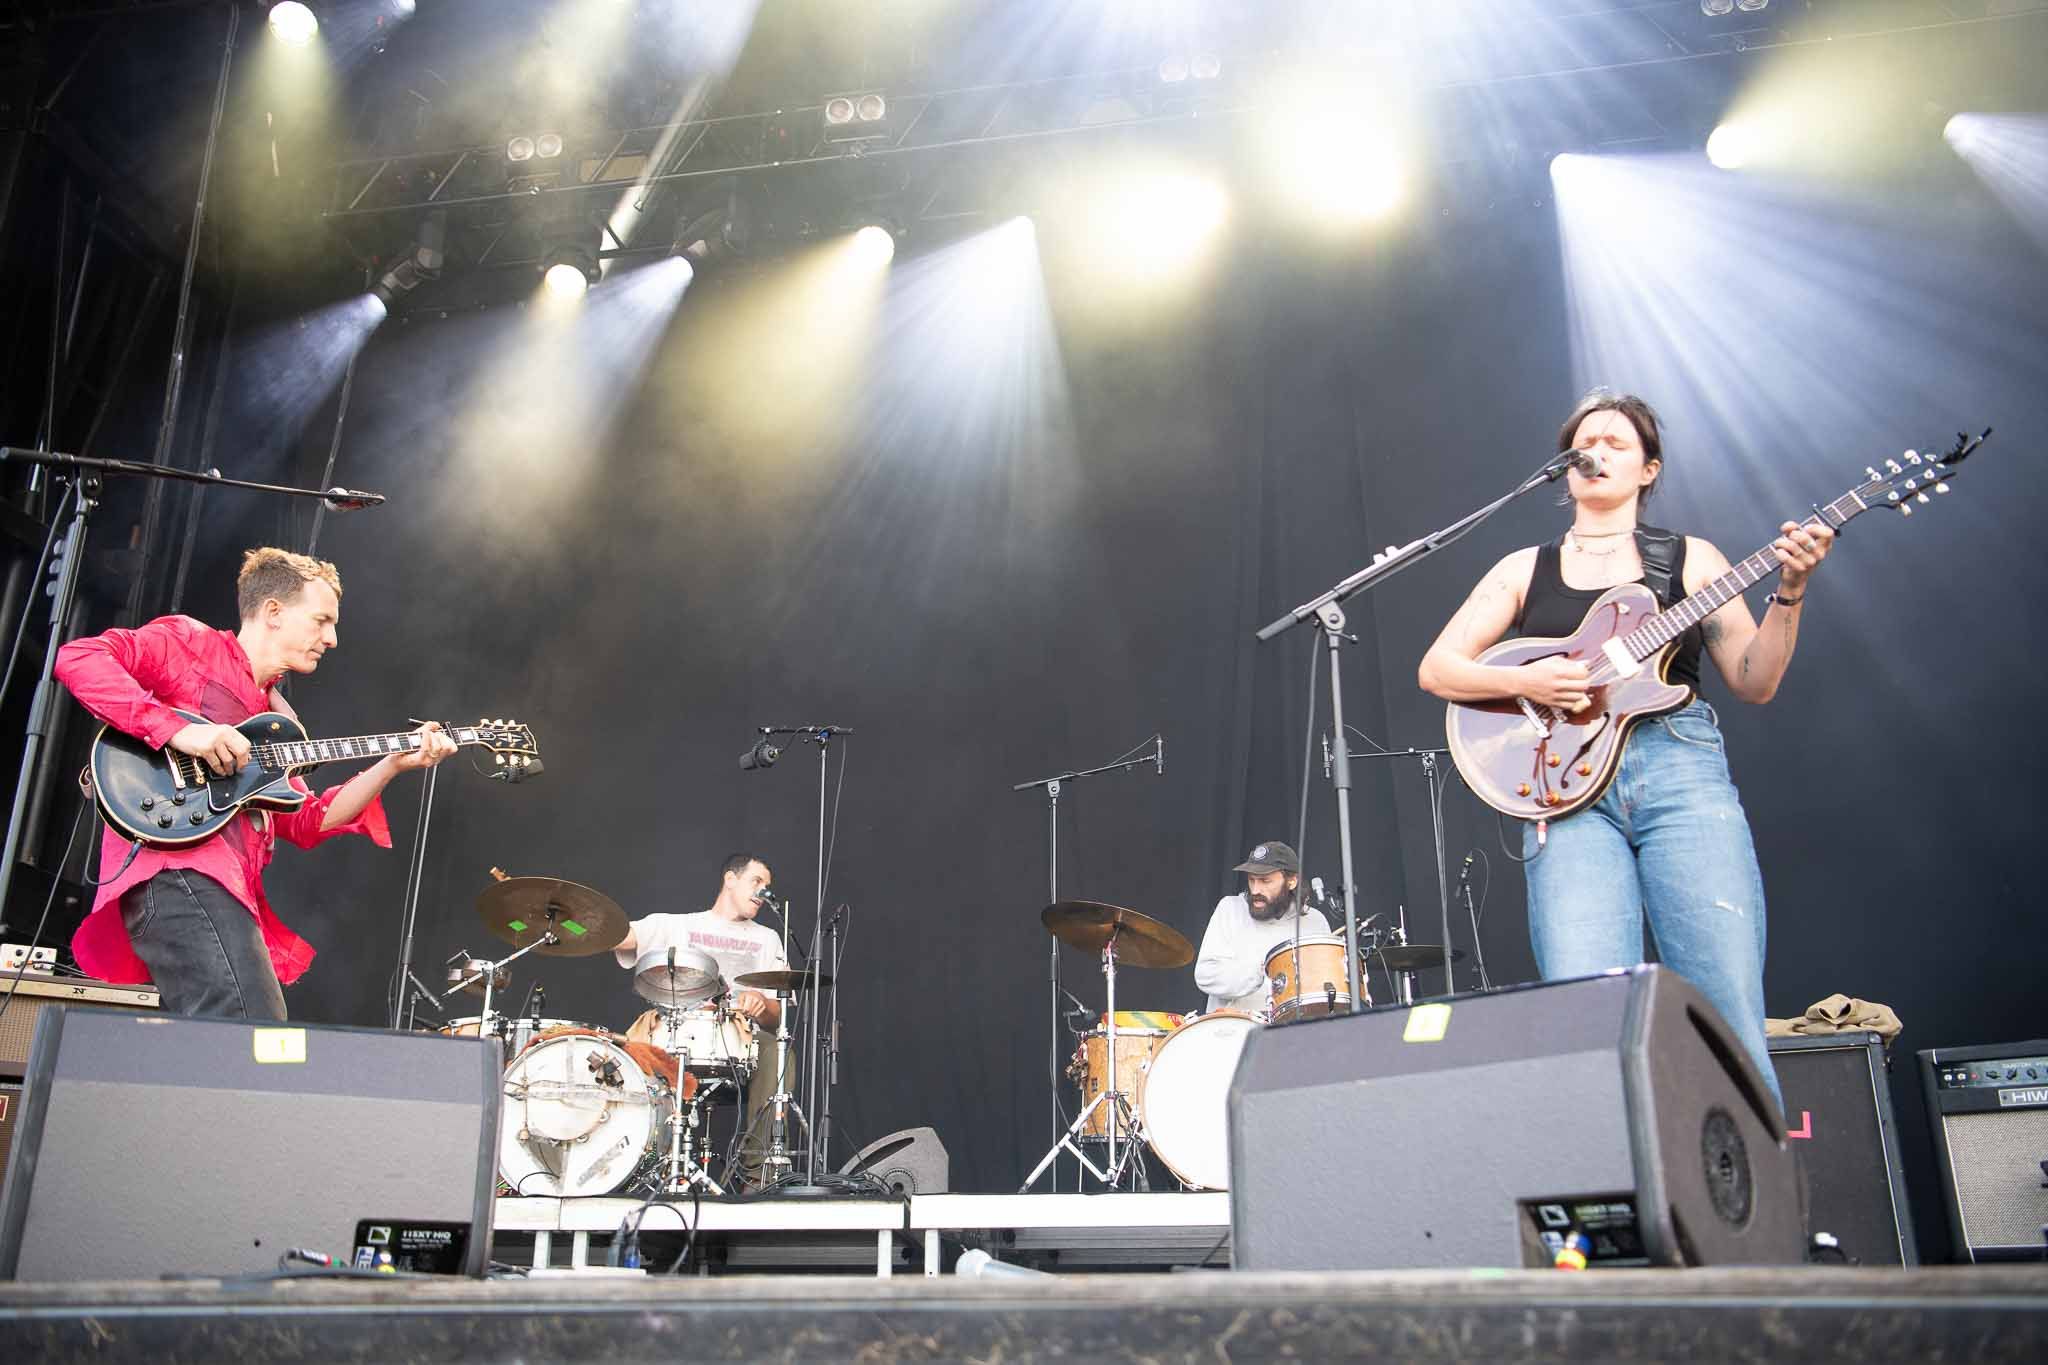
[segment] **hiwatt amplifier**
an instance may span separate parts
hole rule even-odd
[[[0,1206],[0,1278],[50,1282],[86,1279],[152,1279],[168,1273],[229,1276],[274,1272],[287,1249],[304,1248],[375,1267],[387,1253],[410,1268],[483,1273],[492,1227],[502,1058],[495,1040],[57,1007],[39,1020]]]
[[[17,983],[10,972],[0,979],[0,999],[7,1002],[0,1014],[0,1079],[20,1079],[26,1072],[35,1023],[41,1012],[54,1004],[85,1005],[124,1010],[157,1010],[159,997],[154,986],[125,986],[84,979],[61,979],[25,973]]]
[[[1691,984],[1667,968],[1647,967],[1258,1030],[1248,1037],[1229,1091],[1227,1113],[1233,1259],[1236,1268],[1301,1270],[1551,1266],[1562,1252],[1581,1251],[1593,1266],[1795,1264],[1806,1258],[1802,1198],[1779,1107],[1733,1033]]]
[[[1849,1259],[1863,1265],[1917,1265],[1918,1258],[1888,1081],[1888,1059],[1880,1034],[1856,1031],[1827,1035],[1771,1038],[1768,1043],[1784,1102],[1790,1146],[1800,1162],[1806,1183],[1810,1232],[1831,1234]]]
[[[1931,1049],[1918,1052],[1922,1086],[1941,1175],[1941,1190],[1957,1260],[2041,1260],[2048,1245],[2048,1039],[2000,1045]]]

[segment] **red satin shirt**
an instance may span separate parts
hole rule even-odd
[[[101,720],[160,749],[186,723],[172,707],[199,714],[216,723],[236,724],[266,709],[294,714],[279,693],[256,684],[251,662],[236,635],[185,616],[165,616],[134,630],[116,629],[65,644],[59,651],[54,673],[88,711]],[[337,835],[360,832],[387,849],[392,844],[380,796],[351,821],[323,831],[326,812],[340,787],[328,787],[292,813],[245,811],[213,837],[193,846],[162,849],[144,846],[120,874],[97,889],[93,908],[71,942],[78,965],[92,976],[115,983],[149,982],[149,970],[133,950],[117,904],[125,891],[169,869],[187,869],[216,881],[256,917],[280,982],[288,985],[304,974],[316,951],[277,918],[265,896],[261,878],[279,835],[306,849]],[[99,876],[107,877],[129,858],[130,842],[108,826],[103,831]],[[294,775],[292,786],[310,790]]]

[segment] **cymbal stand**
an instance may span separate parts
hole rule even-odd
[[[448,994],[454,994],[481,979],[484,985],[480,1031],[490,1026],[494,985],[499,970],[541,947],[557,944],[562,941],[552,928],[559,911],[558,907],[550,906],[545,914],[550,927],[540,938],[503,960],[492,962],[479,960],[477,970],[448,988]]]
[[[1107,1085],[1080,1113],[1033,1169],[1017,1193],[1027,1193],[1063,1149],[1074,1155],[1083,1167],[1111,1190],[1120,1186],[1124,1170],[1137,1146],[1134,1135],[1136,1122],[1117,1084],[1117,1020],[1115,990],[1116,939],[1121,927],[1113,927],[1102,953],[1108,1011],[1106,1033]],[[1108,1137],[1106,1168],[1098,1167],[1074,1141],[1092,1114],[1106,1103],[1109,1107],[1105,1127]],[[1127,1129],[1121,1157],[1118,1148],[1118,1128]]]
[[[668,1194],[683,1194],[700,1187],[715,1196],[723,1196],[725,1192],[697,1157],[696,1135],[700,1124],[700,1111],[706,1091],[723,1084],[723,1080],[714,1079],[698,1089],[686,1102],[679,1087],[676,1104],[667,1121],[670,1128],[670,1150],[663,1163],[666,1171],[658,1184],[662,1192]],[[708,1146],[704,1153],[708,1160]]]

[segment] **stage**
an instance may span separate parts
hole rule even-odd
[[[584,1275],[487,1281],[289,1281],[0,1285],[0,1355],[12,1360],[217,1359],[384,1361],[602,1360],[608,1362],[695,1360],[901,1361],[1388,1359],[1443,1361],[1912,1361],[2035,1362],[2048,1355],[2048,1277],[2033,1269],[1957,1268],[1906,1272],[1844,1269],[1629,1271],[1602,1274],[1467,1272],[1283,1275],[1207,1271],[1151,1276],[1110,1275],[991,1281],[770,1276],[717,1279]]]

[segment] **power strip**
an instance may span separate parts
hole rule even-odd
[[[54,973],[57,950],[53,947],[36,947],[32,951],[29,944],[0,943],[0,971],[17,971],[27,961],[29,973]]]

